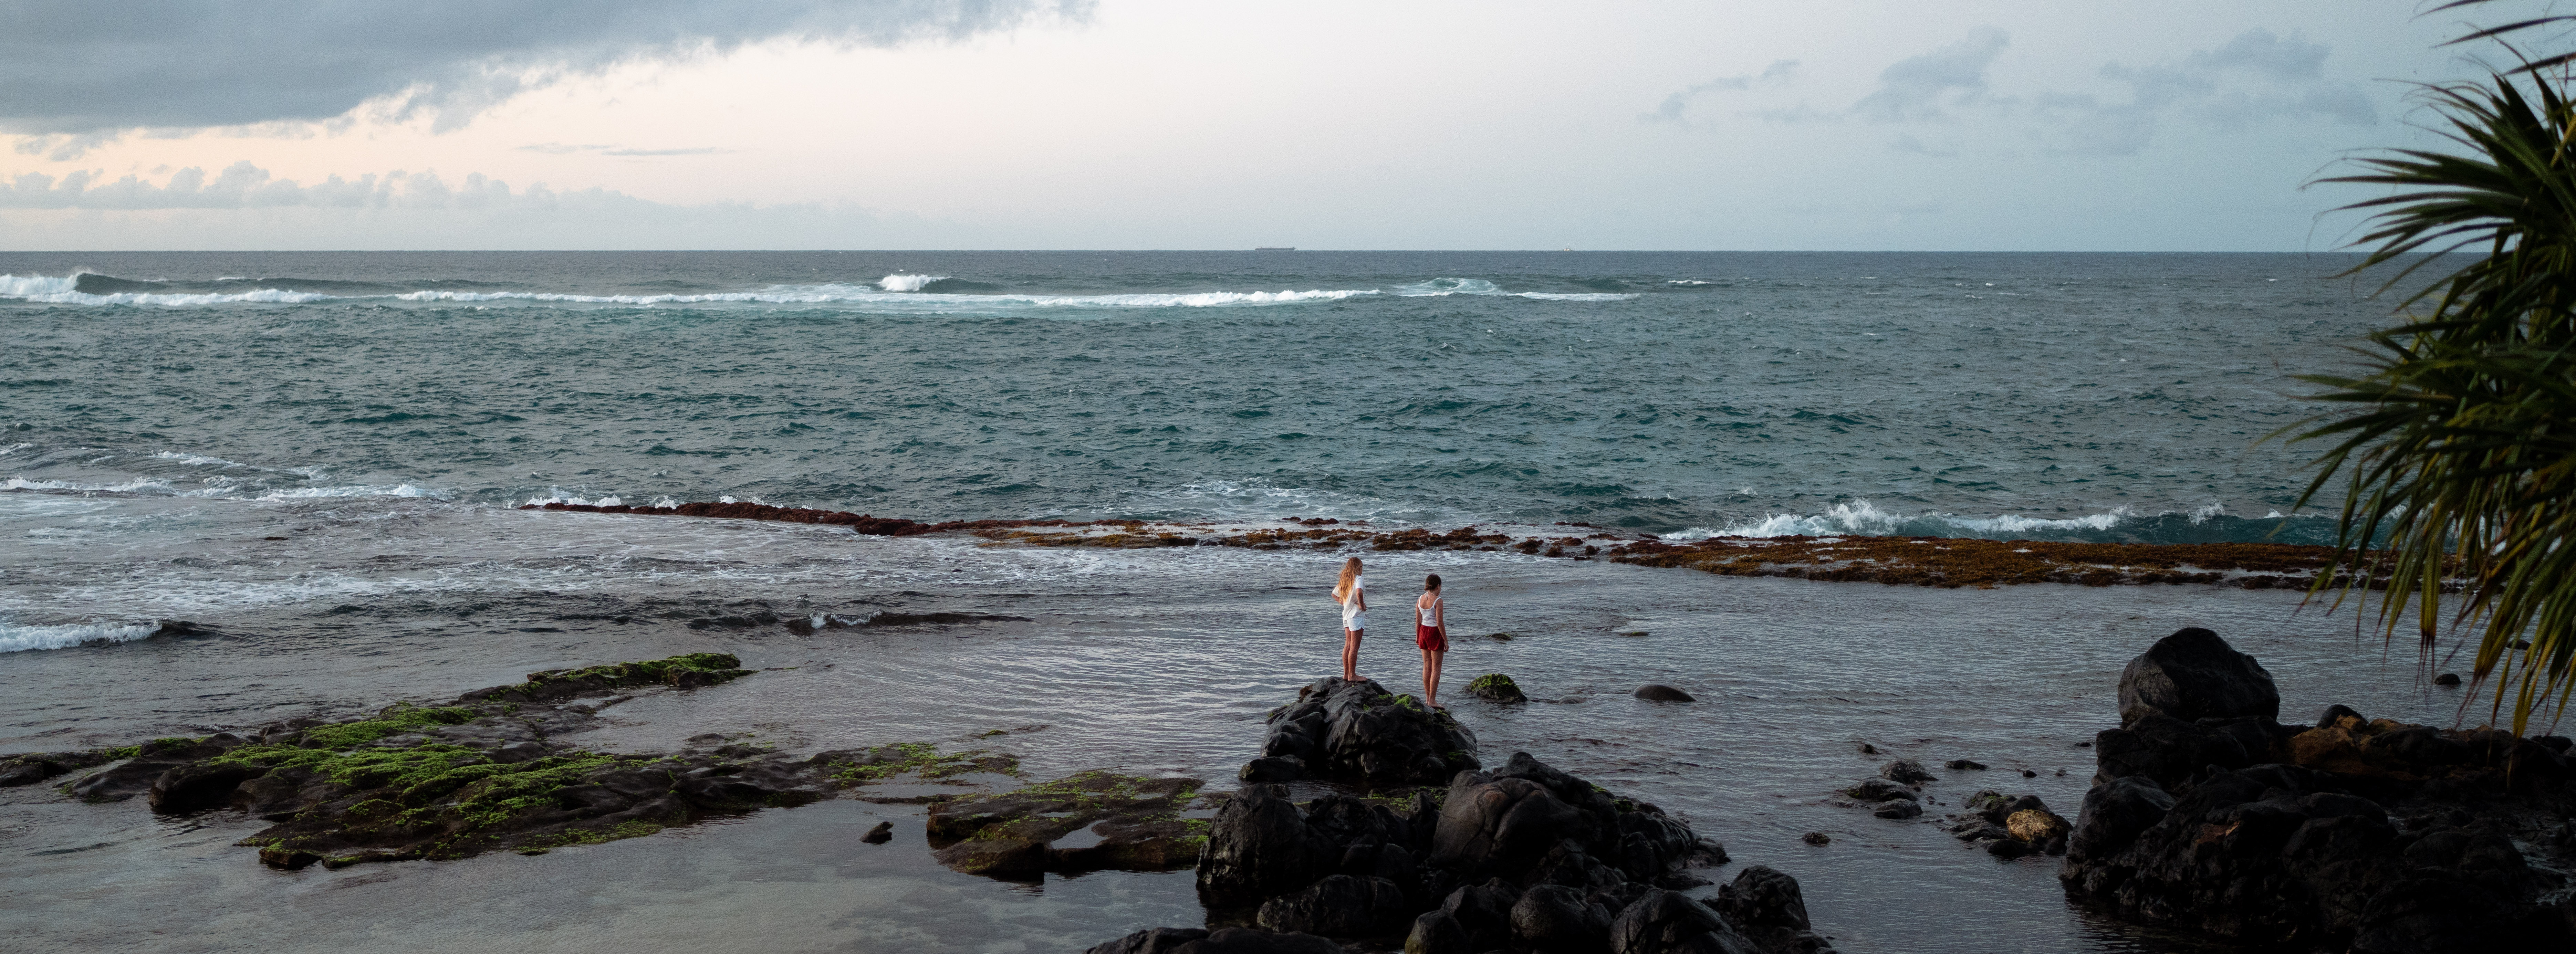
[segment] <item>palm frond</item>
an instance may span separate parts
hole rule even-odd
[[[2427,654],[2445,622],[2441,608],[2446,590],[2457,590],[2448,625],[2480,633],[2472,684],[2493,692],[2491,719],[2509,718],[2518,734],[2543,704],[2562,714],[2576,688],[2576,149],[2576,113],[2565,83],[2529,70],[2491,72],[2486,82],[2427,87],[2425,94],[2457,152],[2396,151],[2356,161],[2361,171],[2323,181],[2390,187],[2394,193],[2345,207],[2374,214],[2358,242],[2371,250],[2354,273],[2394,265],[2382,292],[2402,287],[2422,269],[2449,270],[2398,300],[2404,323],[2370,335],[2360,375],[2301,375],[2323,389],[2309,398],[2348,409],[2293,426],[2290,442],[2325,444],[2300,506],[2341,486],[2336,563],[2318,576],[2317,593],[2335,587],[2376,606],[2387,637],[2410,627]],[[2571,18],[2526,20],[2482,31],[2488,37]]]

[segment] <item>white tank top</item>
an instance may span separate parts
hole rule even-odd
[[[1441,601],[1435,598],[1428,606],[1417,605],[1420,626],[1437,628],[1438,611]]]

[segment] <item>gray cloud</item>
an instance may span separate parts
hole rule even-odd
[[[1794,60],[1780,60],[1772,63],[1759,74],[1745,74],[1715,79],[1694,85],[1669,96],[1654,110],[1639,114],[1638,121],[1645,123],[1667,122],[1679,123],[1684,121],[1687,108],[1693,99],[1709,92],[1750,90],[1756,86],[1773,87],[1785,85],[1795,80],[1799,62]]]
[[[591,206],[606,204],[661,205],[599,188],[560,193],[539,184],[515,193],[508,184],[473,173],[453,186],[434,173],[391,172],[383,175],[367,174],[350,179],[335,175],[310,185],[278,178],[245,160],[209,176],[201,167],[178,169],[159,185],[128,175],[111,181],[91,171],[78,171],[57,179],[38,172],[0,181],[0,208],[128,210],[284,208],[289,207],[355,209],[470,209],[504,207],[550,207],[569,203]]]
[[[2328,45],[2301,40],[2295,35],[2285,40],[2265,29],[2255,29],[2239,35],[2217,49],[2193,53],[2186,61],[2195,67],[2205,69],[2249,69],[2282,81],[2313,80],[2321,78],[2323,62],[2332,50]]]
[[[2128,84],[2131,94],[2128,102],[2106,102],[2088,94],[2049,94],[2031,101],[2039,115],[2064,123],[2067,149],[2080,154],[2133,155],[2151,144],[2164,117],[2173,116],[2225,131],[2255,128],[2275,119],[2325,119],[2349,125],[2374,125],[2378,120],[2378,109],[2355,85],[2324,81],[2323,64],[2332,48],[2296,36],[2284,38],[2262,28],[2242,33],[2215,49],[2198,51],[2175,62],[2139,67],[2112,62],[2101,69],[2103,78]]]
[[[21,152],[75,158],[105,131],[153,127],[188,129],[338,118],[364,103],[378,102],[391,118],[430,117],[438,130],[453,129],[517,93],[627,63],[720,54],[745,44],[783,37],[861,47],[948,40],[1017,27],[1047,16],[1086,17],[1093,0],[778,0],[747,4],[714,4],[681,0],[447,0],[436,3],[355,3],[326,0],[152,0],[102,4],[70,4],[40,0],[0,0],[0,131],[55,135],[18,146]]]
[[[1872,119],[1891,122],[1933,120],[1947,118],[1940,105],[1945,98],[1960,106],[1980,100],[1987,87],[1986,70],[2009,45],[2009,35],[1999,28],[1978,27],[1961,40],[1937,50],[1898,61],[1882,71],[1880,89],[1856,103],[1854,110]]]

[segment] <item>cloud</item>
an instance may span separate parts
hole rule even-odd
[[[594,152],[605,156],[644,157],[726,154],[734,151],[717,147],[698,147],[651,149],[627,147],[614,144],[564,144],[551,142],[521,146],[518,150],[558,155],[579,152]]]
[[[2010,45],[2008,33],[1988,25],[1938,49],[1896,61],[1881,72],[1877,89],[1842,109],[1804,105],[1743,108],[1738,114],[1785,125],[1859,119],[1906,125],[2008,119],[2038,126],[2028,132],[2054,151],[2097,156],[2133,155],[2150,147],[2162,131],[2183,124],[2230,132],[2261,128],[2280,120],[2322,120],[2363,127],[2379,122],[2379,109],[2357,85],[2327,80],[2324,67],[2332,48],[2294,33],[2285,37],[2264,29],[2247,30],[2214,47],[2148,66],[2106,63],[2096,75],[2126,90],[2126,96],[2054,91],[2026,95],[1991,89],[1988,72]],[[1763,83],[1773,72],[1713,80],[1674,94],[1655,110],[1638,116],[1641,122],[1685,122],[1693,98],[1712,91],[1783,85],[1792,60],[1781,62],[1782,82]],[[1889,142],[1889,152],[1938,157],[1957,156],[1958,146],[1937,146],[1911,131]]]
[[[2328,45],[2301,40],[2295,33],[2290,39],[2283,39],[2265,29],[2258,28],[2239,35],[2217,49],[2195,52],[2185,61],[2200,69],[2248,69],[2282,81],[2313,80],[2321,78],[2323,62],[2332,50]]]
[[[43,173],[26,173],[0,183],[0,208],[117,210],[228,209],[299,207],[353,209],[382,208],[429,209],[469,209],[499,207],[551,207],[567,203],[663,205],[601,189],[559,193],[539,184],[517,193],[506,183],[473,173],[453,187],[433,172],[369,174],[347,179],[335,174],[311,186],[273,177],[271,173],[243,160],[210,176],[200,167],[179,168],[158,186],[130,174],[110,182],[94,171],[78,171],[57,179]]]
[[[2009,35],[1998,27],[1978,27],[1961,40],[1937,50],[1898,61],[1880,73],[1881,88],[1855,104],[1854,110],[1870,118],[1888,122],[1936,120],[1947,118],[1940,105],[1945,96],[1960,105],[1976,102],[1987,89],[1986,70],[2009,45]]]
[[[1780,60],[1772,63],[1759,74],[1746,74],[1720,78],[1697,84],[1670,95],[1656,109],[1637,115],[1640,123],[1684,123],[1686,110],[1693,99],[1709,92],[1749,90],[1757,86],[1772,87],[1787,85],[1795,80],[1799,62],[1794,60]]]
[[[525,91],[632,62],[669,61],[727,52],[745,44],[784,38],[861,47],[952,40],[1013,28],[1045,18],[1082,19],[1093,0],[775,0],[746,4],[713,4],[683,0],[454,0],[436,3],[352,3],[336,0],[167,0],[122,4],[113,12],[44,0],[0,0],[0,130],[42,136],[31,152],[75,158],[104,132],[152,127],[184,129],[340,118],[366,104],[397,120],[426,115],[441,132],[462,126],[482,111]]]
[[[2279,119],[2324,119],[2348,125],[2367,126],[2378,122],[2378,108],[2353,84],[2325,81],[2322,67],[2332,48],[2291,35],[2287,39],[2260,28],[2241,33],[2215,49],[2197,51],[2176,61],[2134,68],[2113,61],[2102,68],[2101,77],[2129,86],[2128,102],[2108,102],[2089,94],[2046,94],[2031,100],[2039,116],[2063,124],[2068,151],[2098,155],[2131,155],[2147,149],[2168,116],[2223,131],[2254,129]]]

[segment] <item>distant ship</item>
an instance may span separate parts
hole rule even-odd
[[[1257,247],[1251,250],[1258,252],[1279,252],[1294,251],[1296,247]]]

